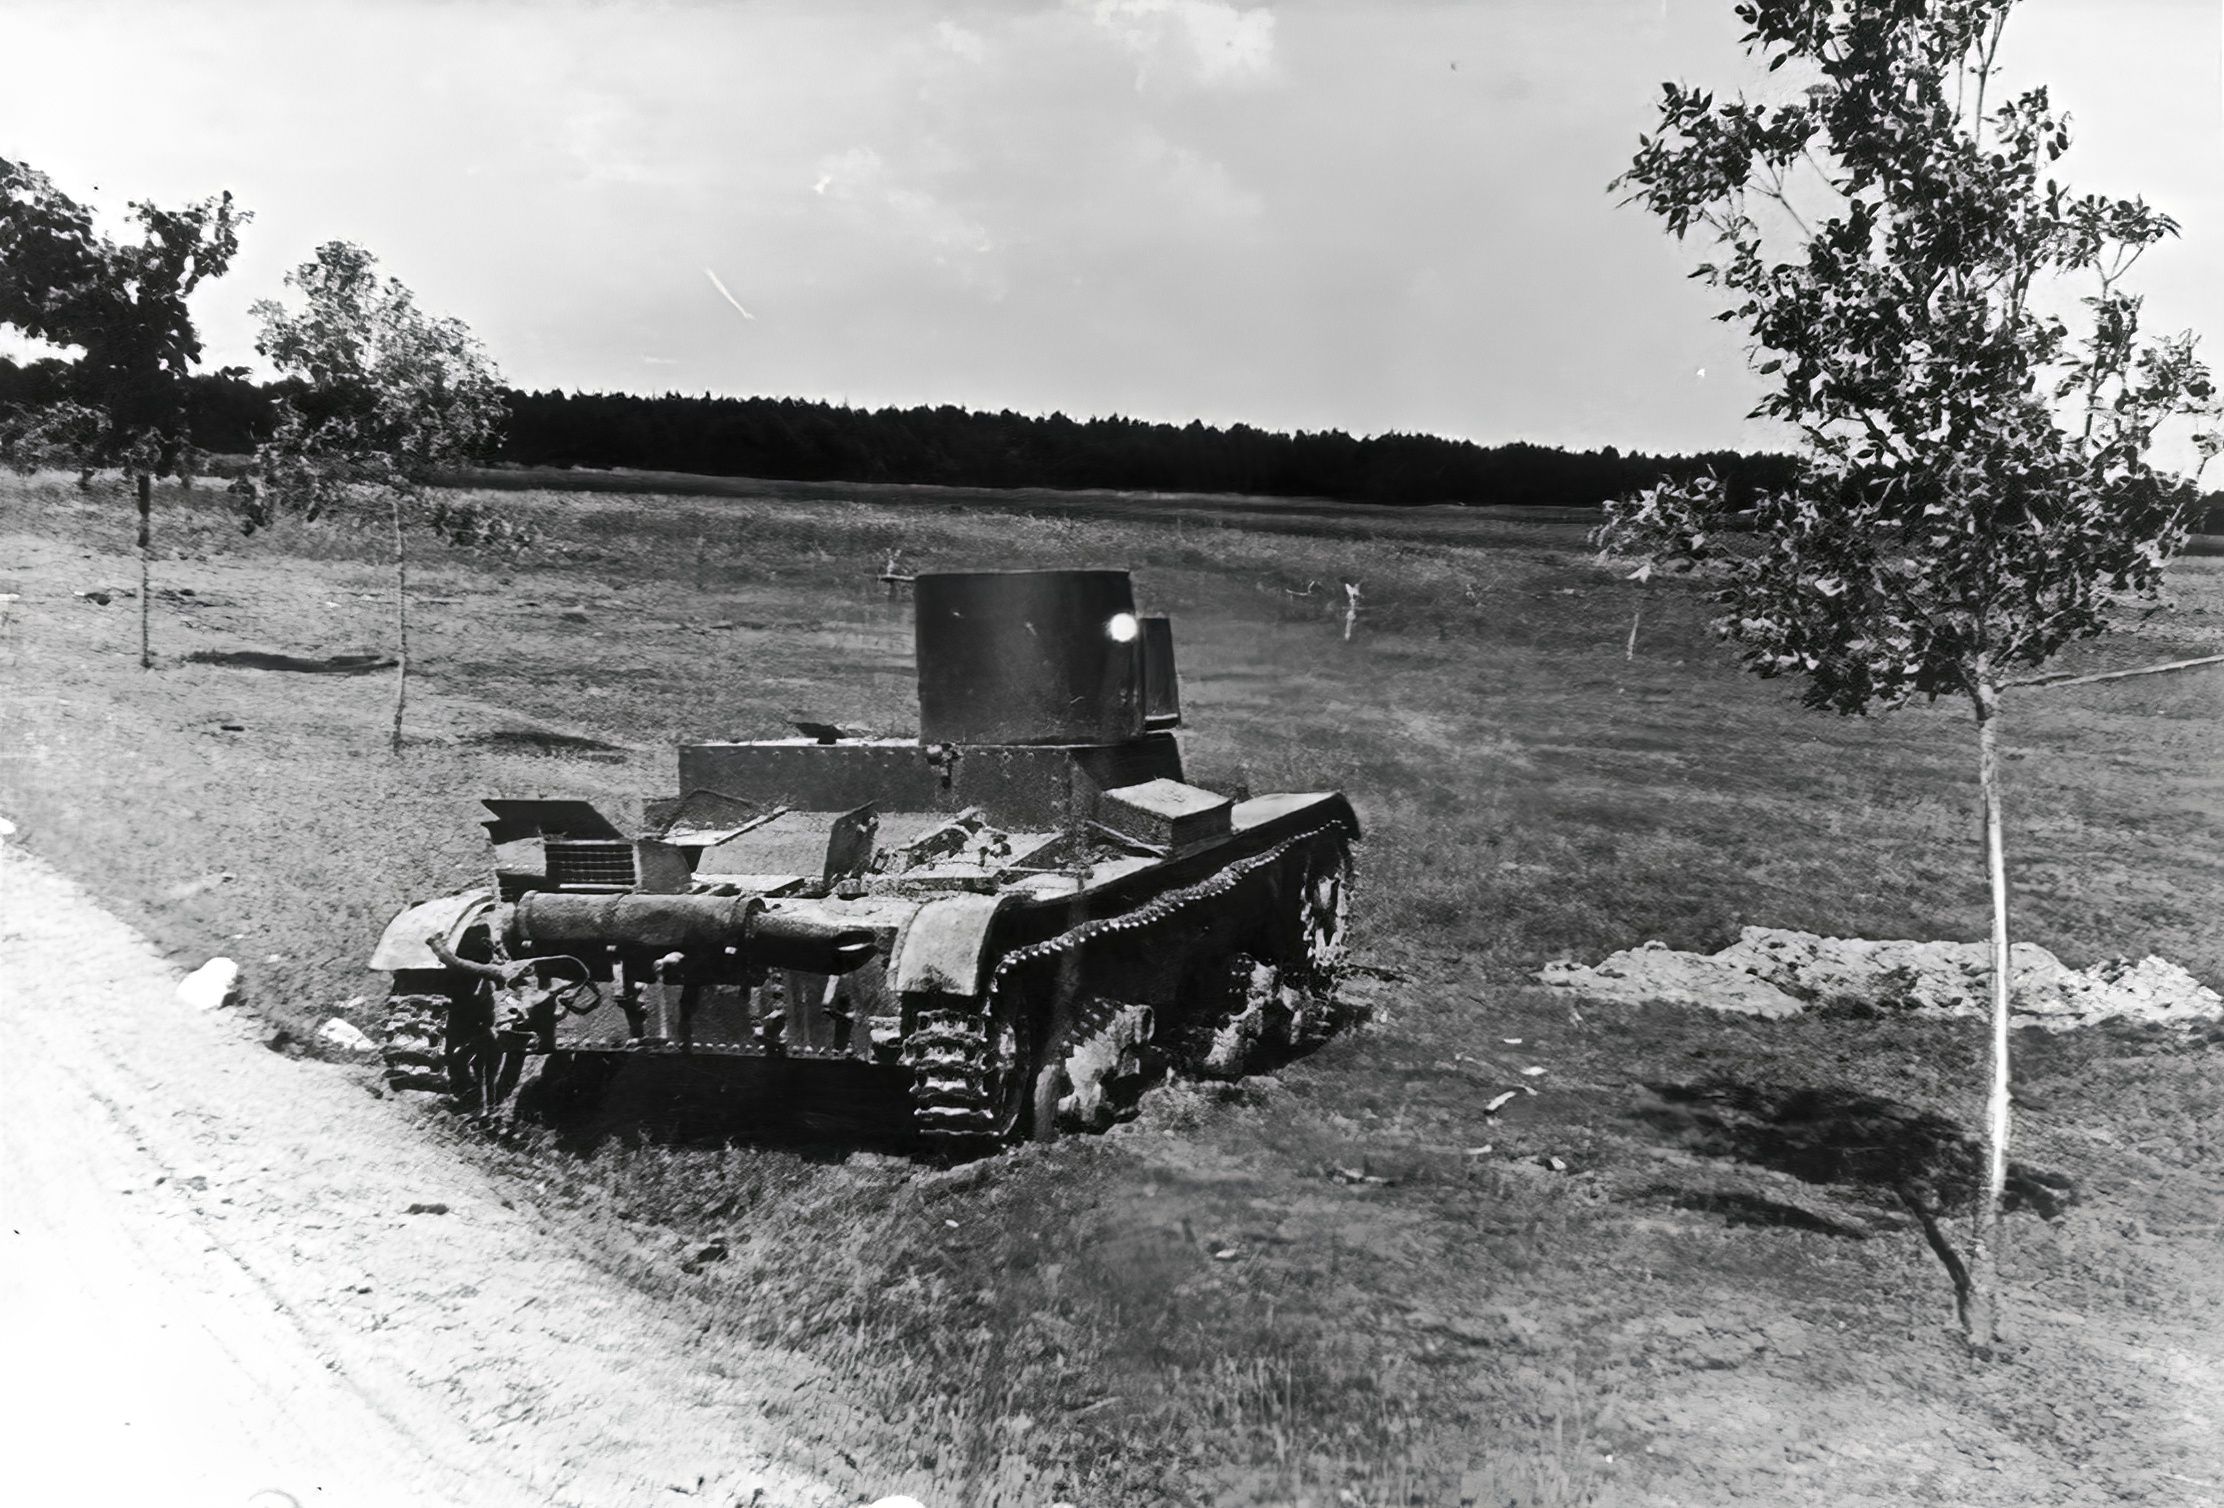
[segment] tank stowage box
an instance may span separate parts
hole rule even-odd
[[[1323,1035],[1345,940],[1355,814],[1335,792],[1234,798],[1186,784],[1173,728],[1180,722],[1169,623],[1139,616],[1125,571],[925,573],[914,580],[921,733],[916,740],[854,738],[814,723],[797,740],[682,745],[678,797],[649,803],[646,831],[631,839],[582,801],[488,800],[495,886],[414,905],[389,924],[370,965],[392,975],[386,1062],[397,1086],[440,1088],[489,1113],[507,1096],[529,1054],[593,1061],[643,1054],[759,1058],[901,1099],[919,1138],[953,1148],[1105,1124],[1150,1075],[1175,1068],[1222,1077]]]

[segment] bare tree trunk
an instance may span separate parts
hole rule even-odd
[[[1997,758],[1998,689],[1981,659],[1977,668],[1976,702],[1979,732],[1979,758],[1987,866],[1992,908],[1992,989],[1985,1126],[1986,1135],[1984,1177],[1974,1215],[1967,1330],[1970,1344],[1982,1352],[1995,1345],[2000,1329],[1999,1272],[2003,1231],[2002,1210],[2010,1135],[2009,1062],[2011,975],[2007,884]]]
[[[395,601],[397,628],[397,669],[391,738],[391,751],[398,756],[402,751],[409,654],[408,641],[406,554],[401,495],[392,494],[392,520],[395,568]]]
[[[135,475],[138,521],[137,543],[140,567],[139,593],[142,669],[152,669],[150,617],[151,600],[151,478],[143,469]]]

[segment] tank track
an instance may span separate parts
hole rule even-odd
[[[397,1090],[425,1090],[447,1094],[453,1087],[449,1065],[448,1024],[452,1001],[444,994],[396,994],[389,997],[385,1017],[382,1052],[388,1086]]]
[[[977,1145],[997,1135],[997,1111],[991,1097],[991,1046],[987,1036],[998,998],[1013,971],[1114,935],[1134,933],[1172,921],[1190,907],[1225,897],[1253,875],[1269,869],[1298,847],[1343,829],[1334,822],[1300,833],[1187,887],[1162,895],[1129,913],[1087,921],[1053,937],[1012,951],[998,961],[980,1010],[938,1009],[923,1011],[902,1045],[901,1061],[914,1072],[913,1125],[927,1145],[953,1149]]]
[[[930,1146],[953,1149],[977,1144],[996,1132],[997,1109],[992,1102],[989,1021],[987,1014],[946,1008],[921,1011],[914,1029],[903,1039],[901,1061],[914,1075],[912,1096],[914,1128]]]
[[[1129,913],[1088,921],[1044,941],[1015,950],[999,961],[991,985],[992,992],[1001,986],[1007,974],[1019,967],[1084,946],[1101,937],[1157,926],[1194,905],[1220,898],[1234,891],[1245,879],[1281,861],[1290,851],[1317,838],[1340,830],[1339,824],[1327,824],[1293,836],[1248,859],[1237,862],[1195,884],[1161,896]]]

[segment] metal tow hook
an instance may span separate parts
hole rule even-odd
[[[656,1038],[661,1041],[670,1041],[672,1036],[667,972],[685,963],[685,953],[675,950],[658,958],[653,963],[657,993],[656,1018]],[[683,1022],[690,1013],[683,1002]]]

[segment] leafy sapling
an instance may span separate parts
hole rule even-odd
[[[1949,1263],[1970,1343],[1988,1350],[1999,1336],[1998,1250],[2009,1137],[2009,915],[1998,763],[2003,691],[2070,644],[2105,632],[2121,603],[2155,596],[2189,526],[2199,479],[2157,466],[2152,452],[2168,426],[2188,427],[2201,466],[2217,453],[2215,388],[2189,334],[2149,339],[2125,277],[2144,252],[2178,233],[2176,222],[2141,200],[2075,194],[2052,174],[2072,135],[2043,86],[2004,96],[1998,57],[2013,0],[1750,0],[1737,6],[1747,51],[1794,85],[1777,104],[1665,84],[1658,125],[1615,184],[1680,238],[1698,235],[1718,250],[1694,275],[1726,293],[1767,391],[1753,414],[1795,427],[1803,451],[1797,477],[1740,517],[1713,478],[1667,483],[1610,505],[1596,542],[1613,551],[1711,575],[1720,630],[1756,675],[1800,678],[1806,705],[1849,715],[1891,710],[1915,698],[1963,698],[1973,713],[1993,938],[1985,1164],[1968,1264]]]
[[[437,473],[483,457],[496,441],[506,411],[499,373],[462,321],[426,314],[399,279],[378,277],[374,255],[347,242],[330,242],[285,278],[306,300],[298,314],[269,299],[252,306],[262,328],[257,348],[297,389],[280,403],[274,435],[258,449],[254,476],[234,488],[243,528],[250,533],[287,511],[311,520],[361,502],[382,499],[391,529],[394,563],[397,672],[391,742],[401,752],[409,664],[406,524],[419,523],[454,543],[530,543],[522,531],[469,505],[427,500],[426,491]]]
[[[22,471],[58,464],[76,469],[83,486],[100,470],[119,470],[136,495],[142,669],[153,665],[149,616],[153,477],[173,474],[189,479],[195,462],[187,419],[187,379],[203,350],[187,301],[202,281],[224,274],[238,250],[238,232],[251,216],[235,208],[229,193],[174,210],[136,201],[129,207],[141,233],[136,243],[116,242],[95,229],[91,213],[33,167],[0,157],[0,324],[41,342],[83,353],[62,368],[61,393],[53,401],[0,412],[0,462]]]

